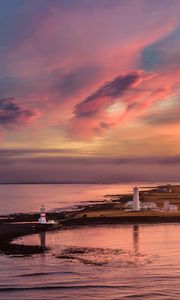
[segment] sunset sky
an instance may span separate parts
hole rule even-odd
[[[180,172],[180,28],[180,0],[21,0],[0,0],[0,181],[56,181],[133,180],[178,180]]]

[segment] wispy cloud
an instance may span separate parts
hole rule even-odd
[[[86,149],[90,146],[90,156],[101,149],[101,156],[106,153],[110,155],[138,153],[142,151],[144,155],[155,154],[178,154],[180,135],[178,116],[179,111],[178,104],[166,109],[166,101],[173,102],[174,97],[179,98],[180,73],[179,68],[180,31],[179,26],[180,0],[81,0],[41,0],[35,1],[13,0],[0,0],[0,63],[1,67],[0,78],[0,124],[1,146],[5,149],[12,147],[27,148],[53,147],[65,149],[68,156],[77,156],[81,154],[82,148]],[[33,159],[47,156],[44,152],[24,154],[23,152],[15,155],[17,159],[28,156]],[[146,143],[147,132],[153,132],[154,146]],[[166,141],[166,135],[173,136],[173,147]],[[41,118],[27,129],[25,125],[38,118],[41,113]],[[158,103],[161,103],[161,108],[156,110]],[[120,141],[116,148],[111,146]],[[21,127],[24,130],[13,130]],[[69,151],[75,147],[77,151]],[[64,152],[57,154],[63,156]]]
[[[11,128],[15,126],[22,125],[23,125],[39,117],[40,116],[40,112],[38,110],[34,109],[26,109],[16,103],[15,99],[0,99],[0,126],[7,128]]]
[[[123,95],[126,91],[133,87],[137,85],[141,79],[141,72],[135,71],[137,72],[133,72],[126,75],[122,75],[117,77],[111,81],[106,83],[101,87],[94,93],[87,98],[76,106],[75,111],[75,115],[78,117],[86,117],[90,116],[97,115],[102,111],[107,108],[111,105],[116,101],[118,101],[116,99]]]
[[[121,96],[134,87],[138,85],[141,81],[143,76],[141,71],[135,71],[124,75],[120,75],[111,81],[104,83],[99,89],[89,96],[84,100],[75,106],[74,117],[71,121],[72,122],[71,126],[71,130],[75,136],[88,138],[90,133],[90,137],[99,133],[105,129],[110,127],[114,125],[113,121],[107,123],[107,110],[110,106],[119,101]],[[89,134],[83,132],[83,127],[88,131],[89,126]]]
[[[161,77],[157,74],[146,73],[138,69],[137,71],[131,72],[125,75],[121,75],[103,85],[95,92],[89,96],[84,100],[75,106],[74,116],[71,121],[70,130],[71,136],[75,138],[86,139],[91,138],[95,136],[102,135],[109,129],[117,126],[125,122],[130,122],[135,118],[143,115],[149,107],[156,102],[164,100],[167,97],[172,94],[172,84],[161,82]],[[123,105],[123,110],[118,107],[113,115],[111,111],[111,106],[118,103]]]
[[[124,181],[128,181],[167,180],[178,180],[179,174],[180,156],[168,156],[164,157],[160,156],[139,158],[135,157],[117,157],[113,158],[107,157],[70,157],[66,156],[58,157],[28,157],[16,158],[10,154],[6,157],[0,157],[0,182],[20,182],[63,181],[71,181],[75,182],[84,181],[111,181],[115,180]]]

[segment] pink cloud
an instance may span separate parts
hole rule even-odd
[[[106,131],[123,123],[130,123],[135,119],[143,116],[146,112],[154,103],[162,101],[173,95],[175,82],[172,76],[170,81],[164,74],[152,74],[139,71],[119,76],[110,82],[103,85],[99,89],[77,105],[75,106],[74,116],[71,120],[69,129],[71,137],[81,139],[92,139],[93,137],[100,136],[106,133]],[[117,104],[114,114],[109,110],[113,104]],[[123,109],[118,112],[118,104],[123,105]]]
[[[179,13],[180,5],[179,1],[174,1],[162,6],[162,2],[138,1],[131,0],[127,1],[120,1],[115,5],[110,4],[99,7],[96,1],[86,1],[86,5],[77,5],[70,9],[64,8],[56,1],[50,1],[43,13],[37,14],[36,23],[32,18],[27,20],[30,29],[23,39],[18,38],[18,45],[9,49],[2,57],[5,62],[3,66],[4,76],[18,79],[15,84],[10,81],[3,93],[3,98],[10,91],[13,97],[26,96],[36,96],[39,100],[34,103],[32,112],[20,113],[14,124],[23,124],[38,117],[38,112],[34,110],[41,108],[44,112],[44,126],[51,127],[58,125],[62,128],[67,125],[70,129],[70,134],[73,138],[78,137],[88,138],[104,134],[111,128],[119,125],[123,122],[130,122],[135,118],[142,115],[155,102],[163,99],[171,94],[172,85],[179,82],[171,72],[170,87],[167,81],[165,72],[161,74],[156,70],[157,78],[150,78],[152,74],[140,74],[140,71],[136,71],[139,75],[139,79],[128,89],[121,94],[97,97],[93,92],[100,90],[108,79],[113,79],[124,73],[129,74],[129,70],[140,69],[141,55],[143,49],[149,45],[171,34],[179,22]],[[123,103],[124,110],[114,115],[109,114],[108,110],[114,103]],[[26,33],[26,27],[21,30]],[[33,9],[36,5],[31,3]],[[42,100],[46,97],[47,101]],[[75,114],[72,119],[73,111]]]

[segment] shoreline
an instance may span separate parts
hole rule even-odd
[[[24,236],[35,234],[39,233],[39,234],[47,231],[56,230],[60,228],[61,227],[57,224],[47,224],[43,225],[36,222],[30,222],[24,223],[25,222],[16,223],[11,222],[13,223],[4,223],[0,225],[0,253],[6,254],[9,255],[27,255],[38,254],[46,252],[48,249],[47,247],[35,245],[31,246],[32,245],[23,245],[16,243],[14,243],[14,240]]]
[[[104,195],[109,196],[111,200],[99,203],[94,203],[84,206],[82,205],[80,210],[68,211],[64,211],[57,213],[47,213],[47,220],[54,220],[56,224],[39,224],[37,221],[39,217],[39,213],[29,214],[19,214],[4,215],[0,216],[0,252],[7,254],[31,254],[42,253],[48,250],[44,247],[38,246],[20,245],[13,242],[14,240],[23,236],[53,230],[62,230],[66,228],[71,228],[79,226],[85,226],[119,224],[143,224],[176,223],[180,223],[180,210],[176,211],[149,210],[135,211],[126,210],[126,204],[133,196],[129,194],[119,194],[115,195]],[[161,192],[162,189],[167,189],[170,185],[165,186],[156,186],[149,190],[140,191],[140,196],[141,200],[146,201],[150,198],[154,199],[158,205],[162,205],[163,200],[172,199],[173,204],[175,200],[180,206],[180,185],[176,186],[171,186],[172,192]]]

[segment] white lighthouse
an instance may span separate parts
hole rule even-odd
[[[43,204],[40,210],[40,215],[39,222],[40,224],[44,224],[47,223],[46,218],[46,213],[44,205]]]
[[[135,211],[139,211],[140,209],[139,194],[139,189],[136,185],[133,189],[133,210]]]

